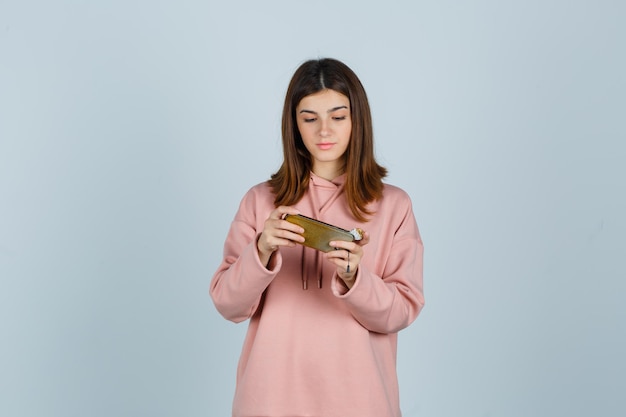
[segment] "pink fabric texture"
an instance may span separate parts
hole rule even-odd
[[[355,285],[349,290],[335,274],[335,266],[326,260],[321,252],[299,245],[293,248],[279,248],[267,269],[260,263],[256,247],[256,241],[270,212],[274,209],[273,195],[267,183],[258,184],[247,192],[232,223],[224,247],[224,258],[211,281],[210,294],[217,309],[226,319],[236,322],[250,320],[237,371],[237,382],[233,406],[233,417],[401,417],[396,368],[397,333],[415,321],[424,304],[422,280],[423,270],[423,247],[409,197],[402,189],[386,184],[383,199],[370,205],[375,214],[367,223],[357,222],[348,209],[343,190],[344,176],[329,182],[312,174],[308,192],[295,206],[302,214],[348,229],[359,227],[370,233],[370,242],[364,248],[364,256],[358,270]],[[303,290],[302,279],[308,280],[308,290]]]

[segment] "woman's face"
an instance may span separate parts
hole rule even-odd
[[[344,162],[343,157],[349,144],[351,132],[351,113],[349,99],[344,95],[333,90],[328,89],[302,98],[296,108],[297,125],[305,146],[311,155],[313,172],[323,178],[331,180],[342,173]]]

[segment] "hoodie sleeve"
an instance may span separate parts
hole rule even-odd
[[[399,226],[384,245],[388,245],[389,250],[376,250],[376,257],[385,252],[387,257],[384,261],[384,269],[381,276],[360,264],[354,286],[347,292],[339,282],[338,276],[333,277],[332,288],[335,295],[345,300],[352,314],[359,323],[370,331],[381,333],[394,333],[407,327],[414,321],[424,306],[423,283],[423,245],[417,224],[414,217],[410,200],[406,203]]]
[[[259,234],[257,230],[254,213],[254,202],[249,198],[244,198],[232,223],[225,242],[223,259],[211,281],[209,292],[216,308],[223,317],[234,322],[241,322],[251,317],[259,306],[263,293],[280,269],[282,264],[281,251],[276,251],[272,257],[269,269],[262,265],[258,255],[256,244]]]

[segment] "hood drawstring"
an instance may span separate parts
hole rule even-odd
[[[318,289],[322,288],[323,268],[322,261],[323,261],[321,256],[320,255],[319,251],[316,251],[315,256],[315,260],[317,267],[318,274],[317,281],[318,285]]]
[[[307,291],[308,287],[308,277],[306,265],[306,247],[302,245],[302,255],[301,269],[302,289]]]
[[[317,277],[317,285],[318,289],[322,289],[323,271],[323,264],[322,266],[323,259],[320,255],[319,251],[315,250],[313,254],[313,260],[312,265],[316,266],[314,269],[316,273]],[[302,286],[303,290],[308,290],[309,271],[306,260],[307,256],[307,248],[302,245],[302,262],[301,266]]]

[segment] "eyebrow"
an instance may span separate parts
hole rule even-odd
[[[342,105],[330,109],[326,112],[329,113],[331,113],[341,109],[348,109],[348,107],[344,105]],[[303,109],[298,113],[304,113],[317,114],[317,112],[311,110]]]

